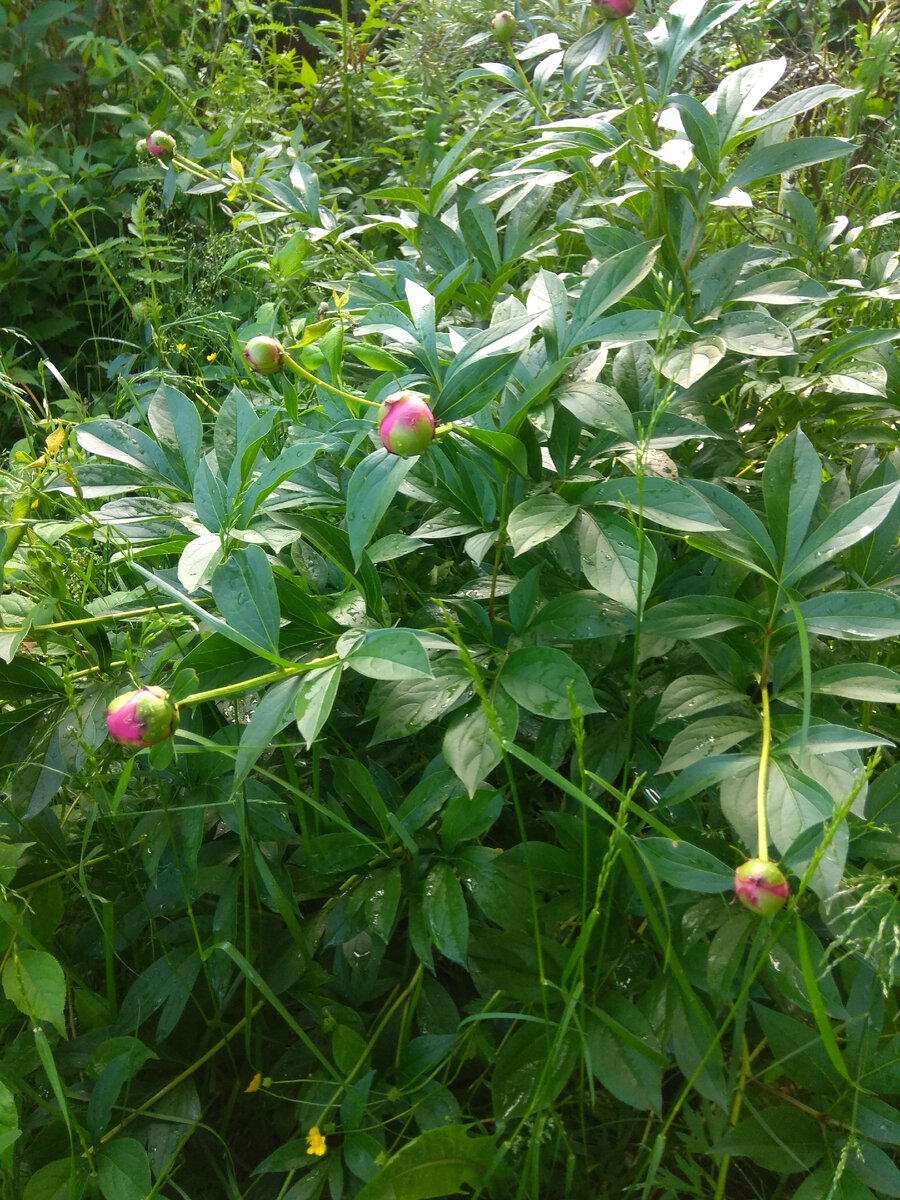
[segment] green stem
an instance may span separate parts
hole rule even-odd
[[[102,614],[95,616],[53,623],[34,625],[30,627],[30,632],[45,632],[90,625],[126,618],[151,614],[174,608],[181,608],[180,604],[174,602],[169,604],[156,605],[122,612],[115,612]],[[22,632],[22,628],[12,628],[0,627],[0,633],[15,633]]]
[[[309,671],[335,665],[340,659],[336,653],[323,658],[296,664],[291,668],[285,668],[230,685],[195,693],[178,702],[176,707],[179,711],[184,707],[241,693]]]
[[[766,805],[768,768],[771,739],[771,723],[769,698],[765,674],[761,679],[761,697],[763,732],[757,788],[758,857],[763,862],[769,862]]]
[[[621,22],[622,32],[633,74],[640,93],[643,107],[642,111],[646,133],[649,141],[654,150],[659,148],[659,134],[654,117],[653,111],[636,48],[627,19]]]
[[[100,1145],[104,1145],[116,1137],[120,1131],[141,1115],[151,1109],[182,1082],[191,1076],[203,1065],[217,1054],[239,1033],[249,1019],[245,1016],[238,1021],[213,1047],[167,1084],[130,1113],[112,1129],[107,1132],[100,1140]],[[250,1015],[254,1015],[263,1008],[266,1000],[259,1000]]]
[[[535,92],[516,55],[511,46],[506,46],[513,65],[516,70],[533,105],[545,123],[551,123],[551,118]]]
[[[316,386],[321,387],[345,399],[370,407],[379,408],[379,404],[361,397],[356,396],[320,379],[294,360],[289,354],[285,353],[285,363],[304,379]]]

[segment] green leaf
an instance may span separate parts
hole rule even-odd
[[[100,1189],[105,1200],[144,1200],[151,1189],[151,1173],[146,1151],[141,1143],[131,1138],[117,1138],[102,1147],[95,1161]]]
[[[33,1020],[50,1022],[62,1037],[66,1036],[64,1013],[66,994],[65,976],[59,962],[50,953],[29,949],[22,949],[8,956],[2,972],[2,984],[5,995],[19,1010]]]
[[[301,684],[301,677],[294,677],[277,683],[267,689],[248,722],[241,732],[240,742],[235,760],[232,788],[236,791],[247,777],[261,754],[269,748],[275,736],[289,724],[294,714],[295,700]]]
[[[755,147],[734,172],[726,180],[719,194],[725,194],[734,187],[744,188],[762,179],[795,171],[801,168],[847,156],[853,152],[854,144],[846,139],[816,136],[795,138],[783,143]]]
[[[807,1175],[800,1187],[793,1193],[792,1200],[821,1200],[826,1197],[830,1200],[877,1200],[876,1195],[853,1173],[852,1156],[851,1163],[838,1180],[835,1176],[835,1169],[833,1165],[822,1166],[811,1174]]]
[[[493,1157],[494,1140],[486,1137],[469,1138],[466,1126],[456,1125],[427,1131],[410,1141],[386,1163],[383,1169],[356,1194],[356,1200],[437,1200],[457,1194],[466,1186],[476,1189],[482,1185]]]
[[[811,533],[797,550],[793,558],[785,562],[785,585],[789,585],[825,563],[847,548],[871,534],[891,512],[900,494],[900,481],[861,493],[838,507]]]
[[[568,1081],[576,1062],[576,1052],[572,1038],[559,1039],[553,1027],[546,1027],[541,1023],[528,1022],[514,1032],[504,1044],[498,1054],[491,1082],[493,1111],[497,1119],[507,1120],[537,1111],[544,1111],[551,1105]]]
[[[597,321],[599,317],[631,291],[648,275],[654,264],[660,245],[659,241],[640,243],[607,258],[589,278],[576,304],[569,326],[564,352],[578,344],[582,333]]]
[[[507,527],[514,554],[519,555],[547,541],[567,526],[578,512],[577,507],[569,504],[556,494],[548,493],[522,502],[510,514]]]
[[[821,483],[822,467],[813,445],[798,426],[774,447],[769,454],[763,473],[763,492],[769,529],[776,547],[779,563],[784,567],[796,559],[805,538],[818,499]]]
[[[706,966],[708,990],[715,1008],[719,1009],[740,985],[742,976],[739,972],[745,961],[747,944],[751,931],[758,927],[758,921],[750,912],[742,911],[734,914],[718,929],[709,947],[706,959]]]
[[[572,702],[584,714],[602,711],[595,701],[589,681],[583,670],[564,652],[555,648],[533,646],[516,649],[509,655],[499,675],[499,682],[509,696],[528,711],[540,716],[567,721],[572,714]]]
[[[791,330],[768,313],[755,310],[730,310],[716,320],[703,325],[703,335],[720,339],[726,348],[738,354],[764,358],[793,355],[797,350]]]
[[[694,640],[709,637],[737,627],[762,627],[762,622],[756,610],[749,605],[729,597],[698,595],[669,600],[653,606],[645,612],[642,630],[645,635],[683,640]]]
[[[502,751],[479,700],[463,712],[448,728],[443,741],[443,753],[445,760],[466,788],[470,796],[474,795],[478,785],[502,760]],[[501,690],[494,696],[494,710],[501,735],[510,740],[514,739],[518,722],[518,705]]]
[[[690,537],[690,544],[730,561],[735,561],[746,566],[753,566],[763,573],[768,574],[777,568],[778,555],[769,533],[755,512],[743,501],[722,487],[700,480],[691,480],[688,486],[702,496],[721,528],[720,532]]]
[[[445,852],[451,853],[459,843],[479,838],[490,829],[502,811],[504,799],[502,792],[497,791],[479,790],[471,797],[458,796],[448,801],[443,813],[441,825],[441,836]]]
[[[862,1142],[857,1149],[857,1154],[851,1156],[850,1171],[867,1185],[877,1190],[880,1194],[891,1197],[900,1197],[900,1170],[895,1163],[884,1151],[868,1142]]]
[[[724,1109],[727,1105],[727,1095],[724,1076],[724,1065],[721,1047],[715,1040],[716,1029],[707,1011],[693,991],[688,991],[689,1002],[685,995],[679,992],[675,998],[671,1030],[672,1042],[676,1060],[683,1074],[689,1078],[696,1076],[694,1086],[700,1094]],[[682,986],[689,987],[686,980]]]
[[[807,944],[806,930],[799,911],[795,911],[795,931],[802,973],[813,1015],[824,1047],[833,1067],[852,1087],[855,1083],[848,1070],[831,1025]]]
[[[345,656],[345,662],[361,675],[382,680],[418,679],[432,674],[427,652],[419,636],[411,630],[396,628],[369,631],[360,637]],[[341,641],[337,651],[341,654]]]
[[[626,519],[613,514],[601,513],[594,517],[584,513],[579,517],[578,534],[582,571],[592,587],[602,594],[616,601],[631,612],[638,612],[638,588],[641,538],[635,525]],[[641,607],[645,605],[651,593],[657,569],[657,554],[648,537],[643,538],[643,569],[640,595]]]
[[[457,426],[452,430],[454,434],[480,448],[505,465],[511,467],[520,475],[527,476],[527,457],[525,449],[520,440],[510,435],[492,430],[484,430],[474,426]]]
[[[758,735],[760,731],[760,722],[755,716],[727,716],[721,715],[693,722],[674,736],[658,768],[660,772],[679,771],[708,756],[723,754],[734,746],[747,739]]]
[[[81,1200],[85,1193],[86,1172],[79,1170],[74,1158],[70,1156],[47,1164],[34,1172],[25,1185],[22,1200]]]
[[[822,1156],[825,1149],[822,1128],[814,1117],[794,1107],[784,1105],[760,1110],[728,1132],[712,1148],[712,1154],[727,1154],[733,1157],[749,1157],[752,1161],[768,1170],[787,1175],[809,1170]]]
[[[448,864],[439,862],[432,867],[425,880],[423,888],[423,913],[430,936],[436,948],[448,958],[466,969],[469,932],[469,922],[467,906],[460,882],[453,868]]]
[[[21,1135],[18,1122],[18,1114],[15,1096],[5,1084],[0,1083],[0,1156],[4,1155],[6,1151]]]
[[[747,118],[751,116],[761,100],[777,83],[784,73],[787,61],[783,58],[752,63],[727,74],[717,88],[715,99],[715,121],[717,129],[717,140],[725,147],[733,136],[740,132]]]
[[[657,722],[685,719],[696,715],[701,712],[736,703],[747,704],[747,694],[715,676],[698,674],[682,676],[669,684],[661,697],[657,711]]]
[[[417,457],[399,457],[380,449],[368,455],[358,464],[351,477],[347,491],[346,520],[350,546],[356,568],[358,568],[362,553],[374,534],[377,527],[407,475],[417,461]]]
[[[280,609],[271,566],[265,553],[259,546],[253,545],[237,550],[214,571],[211,581],[211,590],[220,612],[229,625],[254,645],[271,654],[277,654],[280,628]]]
[[[176,462],[180,460],[185,480],[193,479],[201,459],[203,434],[202,423],[194,403],[179,390],[163,382],[159,385],[150,402],[148,410],[148,422],[158,442]]]
[[[658,1112],[662,1109],[661,1084],[665,1060],[649,1021],[637,1007],[622,996],[608,992],[601,997],[600,1007],[588,1014],[585,1035],[585,1057],[588,1068],[606,1089],[619,1100],[633,1108]]]
[[[734,885],[734,870],[706,851],[683,840],[673,841],[666,838],[649,838],[645,837],[636,842],[636,848],[645,855],[650,867],[664,882],[683,889],[704,893],[716,893],[730,891]]]
[[[585,71],[592,67],[603,65],[611,53],[613,40],[613,23],[604,21],[568,46],[564,54],[562,64],[566,83],[570,85]]]
[[[847,665],[837,665],[812,672],[811,687],[814,692],[876,703],[900,703],[900,673],[876,664],[855,663]]]
[[[404,679],[400,681],[378,683],[371,693],[368,709],[370,715],[377,715],[378,721],[370,743],[374,745],[413,734],[439,718],[468,695],[472,688],[472,681],[459,659],[445,654],[437,659],[432,666],[433,676]]]
[[[857,591],[836,591],[828,592],[801,603],[798,607],[809,632],[827,638],[836,638],[857,641],[881,640],[900,636],[900,597],[886,591],[861,589]],[[787,622],[788,627],[793,624],[792,620]]]
[[[594,429],[603,429],[616,435],[632,445],[637,443],[637,434],[632,414],[625,401],[615,389],[598,381],[572,383],[565,387],[557,397],[558,402],[584,425]]]
[[[644,478],[641,484],[636,477],[621,477],[590,487],[582,497],[582,504],[601,503],[627,509],[635,514],[642,510],[645,518],[659,525],[687,533],[717,531],[722,527],[704,500],[683,484],[660,478]]]
[[[159,445],[145,433],[124,422],[101,418],[89,421],[77,427],[75,431],[77,441],[82,448],[90,453],[124,463],[141,471],[159,485],[168,486],[174,485],[180,492],[190,495],[190,479],[185,473],[183,462],[173,463]]]
[[[695,157],[714,181],[719,180],[720,138],[717,122],[723,115],[720,108],[714,118],[697,98],[686,95],[674,95],[669,100],[680,112],[684,129],[692,145]]]
[[[857,89],[845,88],[830,84],[823,84],[803,89],[785,97],[754,116],[743,126],[742,134],[751,134],[808,111],[824,101],[834,99],[847,99],[859,93]]]

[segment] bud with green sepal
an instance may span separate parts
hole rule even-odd
[[[496,40],[504,45],[512,41],[516,28],[516,20],[513,14],[507,10],[502,10],[494,15],[491,22],[491,30]]]
[[[175,138],[164,130],[155,130],[146,138],[146,145],[147,153],[153,157],[163,159],[170,159],[175,152],[177,144]]]
[[[285,350],[281,342],[273,337],[262,335],[249,339],[244,348],[243,355],[245,360],[254,371],[260,374],[269,375],[275,374],[281,370],[285,361]]]
[[[435,431],[435,421],[426,397],[413,391],[400,391],[388,397],[381,408],[379,416],[379,433],[383,444],[389,453],[402,457],[411,457],[421,454],[433,440]]]
[[[739,901],[750,910],[764,916],[772,916],[782,908],[788,898],[789,890],[785,877],[781,870],[772,862],[758,858],[749,860],[735,870],[735,893]]]
[[[138,749],[157,744],[173,734],[178,725],[178,710],[170,701],[168,693],[160,687],[148,686],[128,692],[114,699],[107,709],[106,720],[110,738],[116,743]]]

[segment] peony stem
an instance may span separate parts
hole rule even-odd
[[[297,663],[291,668],[284,668],[247,680],[202,692],[193,693],[177,703],[176,707],[179,711],[187,706],[213,700],[218,700],[228,696],[238,694],[272,683],[280,681],[301,673],[330,666],[339,662],[339,655],[334,654],[305,663]]]
[[[376,408],[381,407],[378,403],[356,396],[320,379],[310,372],[295,360],[289,354],[285,353],[285,364],[289,366],[304,379],[316,386],[321,387],[345,399],[350,400],[356,403]]]
[[[767,781],[771,735],[770,705],[766,680],[763,676],[761,680],[761,699],[763,732],[757,788],[758,858],[765,863],[769,861],[766,805],[767,801]]]

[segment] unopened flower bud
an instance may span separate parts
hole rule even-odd
[[[243,356],[250,367],[259,374],[268,375],[277,373],[284,366],[285,352],[283,345],[275,338],[263,335],[259,335],[249,340],[244,347]]]
[[[151,746],[172,735],[177,727],[179,718],[177,709],[169,700],[167,691],[159,687],[150,686],[128,692],[118,697],[109,705],[106,715],[107,727],[111,741],[137,749]]]
[[[789,895],[789,889],[784,875],[774,863],[753,858],[736,869],[735,876],[735,893],[739,901],[750,910],[764,916],[772,916],[782,908]]]
[[[594,7],[600,20],[617,20],[627,17],[633,13],[636,7],[636,0],[593,0]]]
[[[146,139],[148,153],[153,157],[163,159],[170,159],[176,150],[176,141],[173,136],[162,130],[154,130]]]
[[[132,308],[131,313],[133,320],[140,322],[145,322],[149,320],[152,314],[152,305],[149,300],[145,299],[136,302]]]
[[[421,454],[433,440],[435,422],[426,397],[411,391],[400,391],[388,397],[379,412],[379,433],[383,444],[390,453],[403,457],[409,457]]]
[[[135,150],[138,155],[144,155],[148,154],[148,142],[147,138],[141,138],[136,143]]]
[[[496,40],[504,44],[511,42],[514,36],[516,27],[516,20],[513,14],[507,10],[502,10],[494,15],[491,22],[491,30]]]

